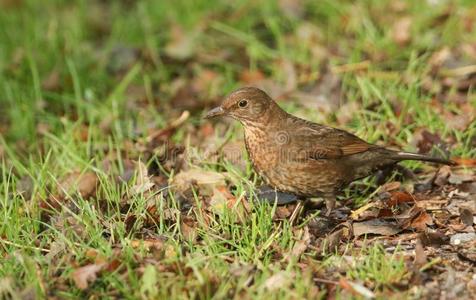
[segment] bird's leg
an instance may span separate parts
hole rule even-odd
[[[323,197],[325,201],[326,209],[326,216],[329,217],[336,205],[336,199],[335,195],[331,194],[328,194]]]
[[[273,204],[277,201],[277,205],[283,205],[295,202],[299,200],[297,196],[293,194],[278,191],[271,187],[266,185],[259,187],[257,191],[257,197],[258,201],[263,202],[267,202],[271,204]]]
[[[336,196],[333,194],[323,194],[323,195],[317,198],[311,198],[306,201],[307,206],[308,208],[317,209],[322,209],[325,204],[326,209],[326,213],[325,216],[327,217],[329,216],[336,205]]]

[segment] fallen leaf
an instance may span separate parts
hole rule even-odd
[[[401,182],[397,181],[394,181],[386,183],[380,187],[378,191],[379,193],[390,192],[396,190],[398,190],[401,186]]]
[[[106,266],[108,264],[104,263],[99,263],[101,264],[91,264],[81,267],[77,269],[72,273],[72,277],[74,281],[76,286],[80,289],[84,290],[88,287],[89,283],[93,283],[97,278],[98,273],[102,271]]]
[[[273,275],[267,279],[264,283],[264,287],[269,291],[273,291],[279,289],[281,289],[291,283],[292,277],[294,277],[293,275],[288,273],[289,272],[282,271]]]
[[[394,222],[386,220],[372,219],[367,221],[357,222],[352,223],[353,235],[357,237],[361,235],[370,234],[383,235],[387,236],[394,235],[403,230]]]
[[[83,199],[87,199],[95,196],[96,190],[99,183],[99,179],[97,175],[91,171],[82,173],[80,172],[74,172],[67,175],[58,185],[59,195],[60,198],[64,198],[72,193],[79,193]]]
[[[224,175],[220,173],[212,171],[207,171],[199,169],[193,169],[181,172],[174,177],[170,182],[174,190],[180,193],[182,193],[192,188],[193,184],[197,186],[201,194],[209,195],[213,195],[214,188],[222,186],[226,186],[226,181]]]
[[[420,239],[417,239],[415,247],[415,258],[414,262],[417,267],[418,269],[427,263],[427,256],[424,249],[422,242]]]
[[[139,161],[137,161],[133,164],[135,164],[135,182],[136,184],[131,188],[134,195],[135,194],[140,194],[144,193],[148,191],[155,185],[151,180],[150,176],[148,174],[148,170],[146,166],[143,162]]]
[[[192,219],[183,219],[180,225],[180,229],[182,233],[186,240],[190,241],[194,241],[197,237],[198,235],[198,233],[196,228],[197,226]]]
[[[476,159],[474,158],[452,158],[458,165],[469,166],[467,167],[476,166]]]
[[[389,200],[388,200],[386,204],[390,207],[393,207],[398,205],[402,203],[408,203],[415,202],[415,201],[414,197],[410,194],[406,192],[397,191],[393,191]]]
[[[310,243],[310,235],[308,226],[305,226],[302,230],[302,237],[297,240],[294,245],[291,251],[291,253],[286,255],[286,260],[290,260],[294,258],[298,260],[303,253],[305,252],[308,247]]]
[[[146,238],[148,239],[140,240],[133,240],[130,242],[130,246],[135,249],[142,247],[146,248],[148,250],[152,249],[157,250],[162,250],[165,246],[165,239],[161,238]]]
[[[330,234],[323,240],[321,245],[325,247],[324,251],[328,252],[332,252],[336,251],[342,238],[344,234],[344,229],[340,229]]]
[[[432,218],[426,211],[422,210],[411,222],[411,227],[416,229],[419,231],[424,231],[427,229],[427,225],[433,225],[433,221]]]
[[[347,280],[343,277],[341,277],[339,281],[339,285],[344,289],[350,292],[354,295],[359,296],[363,296],[364,298],[371,299],[375,298],[375,294],[370,290],[364,286],[358,283],[352,282]]]
[[[292,205],[287,205],[277,206],[276,209],[274,219],[277,220],[285,220],[289,218],[292,214],[295,208],[295,205],[294,205],[290,204]]]

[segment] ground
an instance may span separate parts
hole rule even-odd
[[[373,298],[474,299],[476,295],[475,170],[476,158],[476,7],[473,1],[389,1],[307,1],[301,0],[255,1],[182,0],[168,1],[0,1],[0,285],[0,298],[27,299],[41,298],[64,299],[232,299]],[[253,171],[244,148],[242,127],[231,120],[203,120],[204,113],[235,88],[249,85],[259,86],[273,96],[284,109],[303,118],[348,130],[372,143],[442,157],[451,157],[459,165],[446,167],[416,162],[403,163],[412,172],[394,172],[382,182],[371,176],[346,188],[333,212],[327,217],[324,210],[301,202],[280,206],[258,202],[256,191],[263,181]]]

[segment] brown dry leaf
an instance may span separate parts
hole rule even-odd
[[[211,171],[207,171],[199,169],[193,169],[181,172],[171,179],[170,183],[173,189],[179,193],[183,193],[192,188],[193,184],[198,187],[200,194],[205,195],[213,195],[214,188],[219,187],[226,186],[226,182],[225,177],[222,173]]]
[[[210,205],[211,210],[216,213],[222,213],[225,208],[229,208],[233,207],[234,203],[236,202],[236,198],[232,195],[226,186],[217,186],[217,187],[213,189],[213,195],[211,196]]]
[[[452,158],[458,165],[467,166],[469,167],[476,166],[476,159],[474,158]]]
[[[308,226],[306,226],[301,230],[302,234],[301,233],[298,235],[302,235],[296,243],[294,245],[291,251],[291,253],[288,253],[285,258],[286,260],[290,260],[294,258],[299,259],[301,255],[305,252],[309,245],[311,236],[310,235]]]
[[[433,219],[426,211],[422,210],[412,219],[410,227],[417,229],[419,231],[426,231],[427,227],[427,225],[433,225]]]
[[[294,275],[295,274],[290,274],[284,271],[281,271],[268,278],[264,283],[264,286],[267,290],[272,291],[279,289],[281,289],[286,286],[290,284]]]
[[[366,220],[368,221],[356,222],[352,223],[353,235],[357,237],[361,235],[370,234],[383,235],[387,236],[394,235],[398,233],[403,230],[395,222],[387,220],[376,219]]]
[[[428,62],[429,62],[430,65],[434,67],[439,67],[441,66],[452,56],[451,51],[449,47],[446,46],[441,49],[433,53]]]
[[[91,171],[82,173],[80,172],[74,172],[69,174],[59,183],[58,188],[60,198],[64,198],[68,195],[72,193],[79,193],[83,199],[87,199],[95,196],[96,190],[99,183],[99,179],[97,175]]]
[[[338,247],[340,242],[344,236],[344,229],[340,229],[325,237],[321,244],[321,247],[326,247],[322,250],[324,250],[327,252],[332,252],[337,251],[337,247]]]
[[[192,219],[184,219],[180,226],[181,231],[186,240],[191,241],[195,241],[196,237],[197,239],[198,233],[196,227],[197,226]]]
[[[404,17],[400,19],[393,25],[392,32],[392,36],[394,41],[400,46],[404,46],[408,44],[410,42],[411,38],[411,29],[412,21],[410,17]]]
[[[85,254],[85,258],[86,257],[92,260],[96,259],[99,255],[99,252],[95,249],[89,248],[91,249],[86,250]]]
[[[395,191],[391,193],[391,198],[388,200],[386,204],[390,207],[393,207],[403,203],[415,202],[415,200],[412,195],[406,192],[396,191]]]
[[[422,242],[420,239],[417,239],[415,249],[415,255],[414,264],[419,268],[426,264],[427,262],[427,256],[424,249]]]
[[[93,283],[97,278],[98,273],[102,271],[106,266],[107,265],[104,261],[103,263],[95,264],[90,264],[79,268],[75,270],[72,274],[72,280],[73,278],[75,284],[78,288],[83,290],[87,288],[89,284],[89,283]]]
[[[397,181],[394,181],[386,183],[379,188],[379,193],[389,192],[400,189],[401,185],[401,182]]]
[[[295,208],[295,205],[285,205],[281,206],[277,206],[276,209],[274,218],[277,220],[281,220],[288,219],[292,214]]]
[[[146,166],[143,162],[139,161],[138,161],[134,163],[135,165],[135,172],[136,184],[131,188],[134,195],[135,194],[140,194],[144,193],[148,191],[155,185],[151,180],[150,176],[148,175],[148,171]]]
[[[375,294],[370,290],[364,286],[358,283],[349,281],[347,280],[343,277],[341,277],[339,281],[339,286],[356,296],[361,296],[367,299],[371,299],[375,298]]]
[[[147,238],[149,239],[139,240],[133,240],[130,242],[130,246],[135,249],[142,247],[146,248],[148,250],[154,249],[155,250],[160,250],[164,249],[165,245],[165,239],[157,238]]]

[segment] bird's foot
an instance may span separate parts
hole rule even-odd
[[[323,209],[325,205],[326,211],[324,216],[329,217],[336,206],[336,198],[333,196],[323,196],[325,197],[313,198],[308,199],[307,203],[307,207],[313,209]]]
[[[295,202],[299,200],[298,196],[295,195],[290,193],[281,192],[274,189],[268,186],[260,186],[256,192],[257,197],[257,201],[262,202],[266,202],[272,204],[277,203],[277,205],[284,205],[289,204]]]
[[[329,217],[336,205],[336,201],[335,197],[328,197],[330,198],[325,198],[326,212],[326,217]]]

